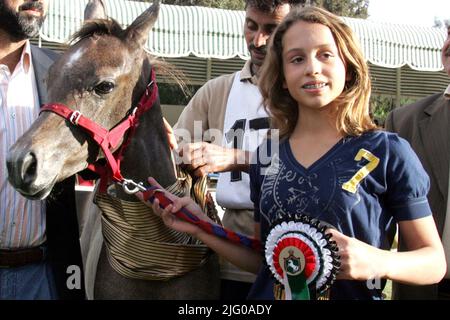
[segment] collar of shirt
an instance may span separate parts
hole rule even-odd
[[[23,71],[27,75],[30,70],[31,64],[31,48],[29,40],[28,39],[23,47],[23,48],[20,59],[12,73],[6,65],[0,65],[0,71],[2,72],[2,76],[8,78],[17,73]]]
[[[256,85],[257,81],[257,77],[256,75],[252,75],[251,68],[251,60],[247,60],[240,74],[240,80],[241,82],[248,81]]]
[[[18,66],[16,68],[18,67],[22,68],[27,75],[30,70],[31,62],[31,48],[29,40],[27,40],[25,44],[22,52],[21,59],[19,62]]]
[[[444,94],[444,98],[448,100],[450,100],[450,84],[445,91]]]

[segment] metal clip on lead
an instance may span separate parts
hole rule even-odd
[[[134,194],[140,191],[144,191],[147,189],[143,186],[143,182],[137,183],[130,179],[125,179],[120,183],[118,184],[122,185],[123,190],[128,194]]]

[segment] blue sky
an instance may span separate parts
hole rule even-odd
[[[427,26],[434,26],[434,16],[444,19],[450,19],[450,0],[369,0],[369,20],[405,24],[411,24]]]

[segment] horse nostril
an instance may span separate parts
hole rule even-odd
[[[34,153],[30,152],[29,153],[25,155],[22,168],[21,177],[23,182],[28,185],[32,183],[35,179],[37,174],[37,159]]]

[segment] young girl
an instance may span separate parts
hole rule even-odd
[[[264,102],[281,137],[278,150],[272,150],[272,164],[264,164],[257,160],[250,170],[252,197],[255,207],[255,230],[264,243],[275,221],[281,216],[296,213],[305,214],[334,226],[329,232],[338,245],[341,264],[338,280],[331,288],[330,299],[380,299],[384,283],[376,280],[387,279],[411,284],[424,285],[438,282],[444,275],[446,268],[443,250],[426,197],[429,187],[428,177],[408,143],[396,135],[377,130],[369,115],[370,80],[367,65],[351,30],[336,16],[318,8],[309,7],[292,10],[274,32],[270,49],[261,73],[260,86]],[[274,281],[268,266],[263,261],[261,254],[206,233],[194,225],[179,220],[171,214],[184,206],[207,220],[204,214],[188,199],[176,199],[174,204],[161,211],[156,200],[152,208],[160,214],[167,225],[179,231],[187,232],[195,236],[236,265],[259,274],[249,298],[274,299]],[[397,225],[409,252],[390,252]]]

